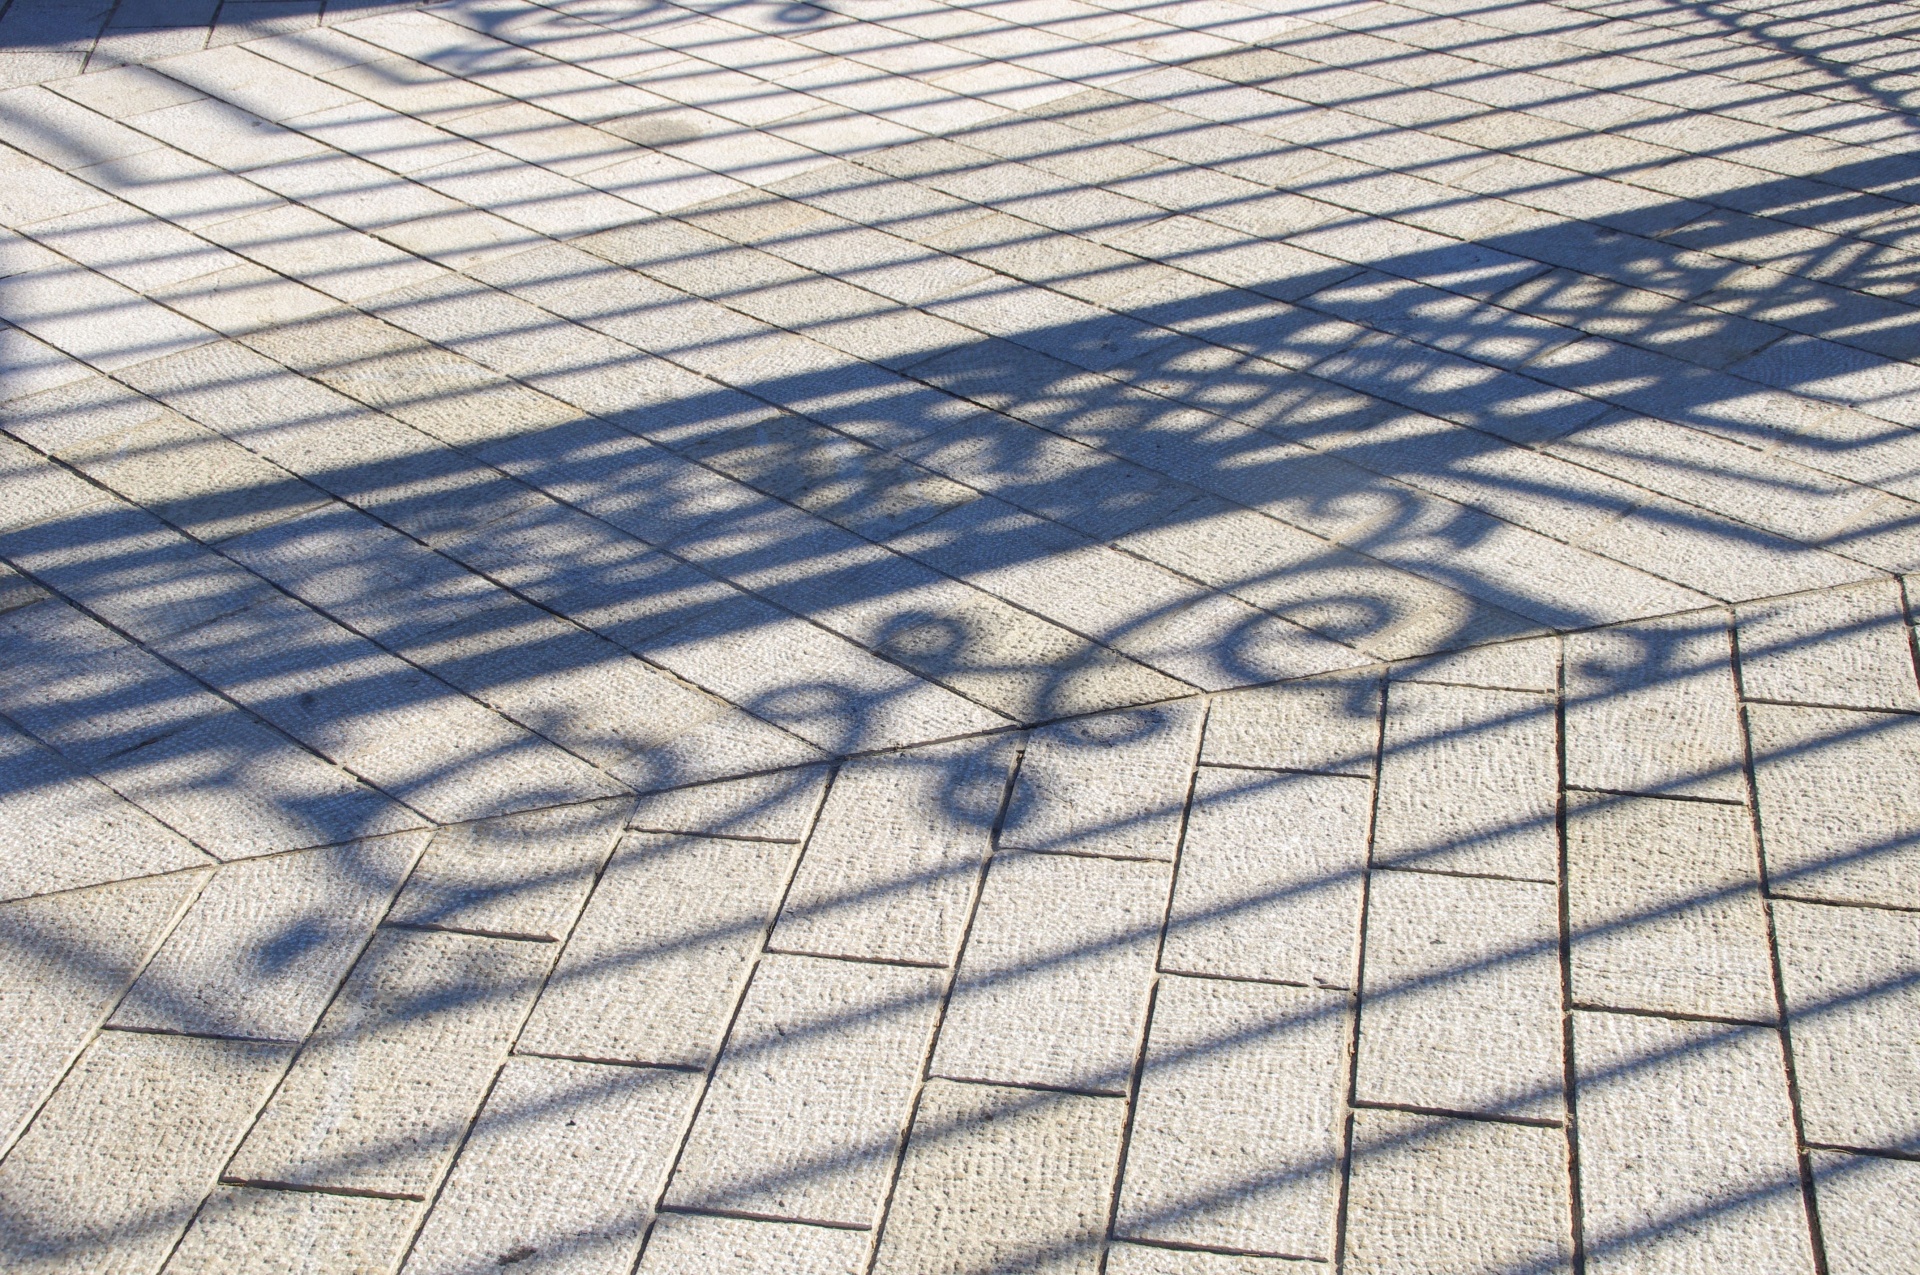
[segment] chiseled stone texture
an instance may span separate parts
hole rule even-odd
[[[1064,851],[1150,859],[1171,859],[1178,842],[1180,818],[1204,710],[1198,701],[1188,700],[1070,720],[1035,732],[1028,743],[1000,839],[1002,845],[1039,851]]]
[[[386,1275],[397,1265],[424,1207],[416,1201],[221,1186],[208,1199],[164,1269],[164,1275]]]
[[[616,800],[506,816],[438,830],[395,905],[390,919],[408,924],[530,938],[565,939],[621,829],[629,802]]]
[[[523,1057],[509,1060],[493,1088],[407,1261],[405,1275],[443,1275],[495,1267],[557,1275],[625,1275],[631,1268],[699,1090],[700,1077],[686,1072]]]
[[[1127,1093],[1144,1025],[1158,939],[1166,911],[1171,868],[1160,863],[1003,851],[990,866],[932,1061],[934,1074],[965,1080],[1045,1085],[1110,1094]]]
[[[1567,798],[1567,881],[1572,998],[1580,1005],[1774,1022],[1778,1014],[1751,819],[1744,808],[1690,801],[1574,793]]]
[[[1552,881],[1557,876],[1558,844],[1554,820],[1558,778],[1554,703],[1544,696],[1491,689],[1393,681],[1388,694],[1374,839],[1375,864]]]
[[[671,1213],[662,1215],[655,1224],[636,1275],[865,1275],[872,1239],[869,1231],[825,1227],[768,1220]]]
[[[1004,736],[900,751],[850,762],[839,771],[812,832],[771,943],[779,951],[947,965],[955,956],[1004,792],[1014,745]]]
[[[1345,1089],[1349,1019],[1345,995],[1321,990],[1168,976],[1159,985],[1114,1227],[1116,1236],[1279,1256],[1331,1259],[1340,1163],[1340,1110]]]
[[[1161,967],[1172,971],[1338,987],[1350,986],[1354,977],[1371,787],[1363,778],[1202,767],[1195,778],[1192,809],[1177,878]]]
[[[1434,1117],[1379,1109],[1354,1112],[1344,1269],[1357,1275],[1486,1275],[1509,1271],[1566,1272],[1572,1271],[1572,1227],[1566,1134],[1557,1128]]]
[[[239,1183],[340,1187],[422,1197],[432,1191],[476,1111],[552,959],[552,946],[445,932],[385,930],[378,932],[228,1168],[226,1178]]]
[[[874,1275],[960,1275],[980,1271],[1020,1270],[1062,1275],[1097,1275],[1126,1114],[1122,1100],[1042,1091],[935,1081],[929,1082],[919,1102],[875,1259]]]
[[[629,820],[629,827],[642,830],[760,838],[793,841],[803,838],[818,807],[829,775],[824,767],[806,767],[668,791],[641,798]]]
[[[717,1051],[792,866],[791,845],[648,833],[627,833],[608,866],[518,1042],[524,1051],[601,1060],[706,1067]]]
[[[1920,907],[1920,787],[1913,778],[1920,770],[1920,718],[1905,715],[1755,704],[1747,709],[1753,748],[1761,837],[1772,892],[1814,900]]]
[[[207,873],[192,872],[133,881],[0,905],[0,1038],[7,1042],[0,1054],[0,1155],[63,1075],[179,915],[205,883]]]
[[[1106,1268],[1107,1275],[1319,1275],[1331,1269],[1328,1264],[1316,1261],[1158,1247],[1134,1243],[1115,1243],[1109,1246]]]
[[[1552,693],[1558,686],[1560,652],[1557,638],[1538,638],[1492,644],[1396,664],[1392,672],[1397,681],[1427,682],[1498,689]]]
[[[1742,800],[1745,788],[1726,616],[1717,610],[1568,636],[1565,640],[1566,781],[1571,787]]]
[[[1911,1242],[1920,1224],[1920,1162],[1815,1150],[1810,1156],[1828,1275],[1915,1275],[1920,1272],[1920,1247]]]
[[[1349,674],[1303,680],[1216,695],[1209,709],[1201,755],[1202,763],[1367,776],[1373,773],[1379,734],[1380,680],[1377,675]]]
[[[427,840],[426,833],[407,833],[348,845],[238,862],[222,867],[183,918],[112,1017],[115,1026],[298,1042],[311,1030]]]
[[[1703,1275],[1737,1269],[1773,1275],[1805,1275],[1814,1270],[1779,1035],[1771,1029],[1585,1012],[1574,1016],[1573,1043],[1578,1085],[1580,1188],[1587,1268],[1598,1275],[1665,1273]]]
[[[214,1184],[223,1163],[286,1064],[292,1049],[286,1045],[107,1031],[90,1046],[0,1167],[0,1210],[10,1221],[0,1232],[0,1267],[26,1275],[90,1271],[153,1271],[161,1264]]]
[[[1920,1154],[1920,914],[1848,907],[1830,907],[1782,900],[1775,905],[1775,925],[1805,1137],[1809,1142]]]
[[[1920,692],[1898,584],[1888,579],[1774,602],[1750,604],[1737,609],[1742,689],[1746,698],[1843,707],[1920,710]]]
[[[1363,972],[1356,1092],[1361,1100],[1408,1105],[1432,1110],[1553,1119],[1562,1112],[1561,994],[1556,889],[1537,883],[1380,871],[1371,878]]]
[[[670,1206],[738,1212],[787,1220],[870,1226],[877,1220],[911,1099],[919,1080],[945,978],[938,970],[776,955],[761,960],[663,1202]]]

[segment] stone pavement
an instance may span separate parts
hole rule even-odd
[[[0,1266],[10,1272],[1096,1273],[1111,1275],[1914,1275],[1920,1264],[1920,706],[1912,629],[1920,560],[1920,7],[1866,0],[830,0],[456,0],[423,8],[333,0],[13,0],[0,11]]]

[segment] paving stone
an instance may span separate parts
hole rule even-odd
[[[1565,642],[1566,690],[1566,781],[1569,785],[1618,791],[1742,800],[1746,796],[1725,618],[1715,612],[1702,613],[1571,636]]]
[[[525,938],[565,940],[617,838],[630,803],[619,800],[507,816],[438,830],[388,917],[398,923]]]
[[[657,1220],[638,1269],[639,1275],[863,1275],[867,1268],[872,1236],[867,1231],[708,1215],[668,1213]]]
[[[1136,1244],[1115,1243],[1109,1246],[1106,1269],[1109,1275],[1311,1275],[1327,1268],[1322,1263],[1291,1259],[1154,1247]]]
[[[161,1264],[214,1184],[221,1165],[287,1064],[290,1046],[186,1037],[108,1032],[90,1046],[0,1167],[0,1205],[14,1221],[0,1237],[0,1252],[9,1270],[34,1273],[80,1270],[154,1270]]]
[[[1779,1037],[1769,1029],[1582,1012],[1574,1016],[1573,1046],[1578,1072],[1580,1200],[1588,1268],[1597,1271],[1714,1271],[1733,1265],[1755,1271],[1800,1273],[1814,1271]]]
[[[639,830],[680,832],[793,841],[801,840],[811,825],[829,776],[823,768],[804,768],[673,790],[641,798],[629,819],[629,826]]]
[[[931,1080],[921,1096],[875,1260],[875,1272],[957,1272],[996,1268],[1097,1273],[1120,1153],[1126,1105],[1121,1100]]]
[[[1920,682],[1916,678],[1898,587],[1889,580],[1851,589],[1827,591],[1815,596],[1737,608],[1742,690],[1746,698],[1861,708],[1920,710]]]
[[[1565,1273],[1572,1270],[1572,1229],[1567,1143],[1562,1130],[1492,1122],[1459,1120],[1390,1111],[1362,1110],[1354,1113],[1351,1179],[1347,1199],[1346,1268],[1369,1275],[1474,1270],[1525,1270]]]
[[[377,934],[225,1172],[227,1180],[240,1184],[348,1188],[425,1199],[444,1172],[552,961],[552,946],[441,932],[382,930]]]
[[[1762,842],[1772,892],[1805,898],[1911,907],[1920,905],[1920,801],[1910,780],[1920,759],[1920,722],[1911,716],[1752,704],[1748,709]]]
[[[415,1228],[422,1205],[412,1201],[220,1186],[210,1196],[163,1270],[168,1275],[380,1275],[394,1268]]]
[[[1207,764],[1310,771],[1371,777],[1379,738],[1380,687],[1378,677],[1339,677],[1312,679],[1217,695],[1209,708],[1200,761]]]
[[[852,761],[840,769],[813,830],[771,943],[777,950],[872,959],[894,959],[946,965],[956,956],[993,825],[1001,809],[1013,744],[1005,736],[940,745]]]
[[[0,1150],[8,1146],[107,1016],[180,913],[204,884],[207,874],[192,871],[0,905],[0,1003],[0,1026],[10,1043],[0,1070]]]
[[[1201,768],[1194,782],[1193,806],[1180,861],[1161,965],[1176,972],[1348,988],[1354,980],[1371,790],[1362,778]]]
[[[1556,889],[1536,883],[1376,871],[1369,888],[1356,1088],[1359,1099],[1451,1112],[1557,1119],[1562,1111],[1561,995]]]
[[[1913,1154],[1920,1146],[1912,1115],[1915,1094],[1920,1094],[1920,1058],[1915,1009],[1920,1002],[1920,919],[1909,913],[1781,901],[1775,907],[1776,935],[1805,1134],[1809,1142]]]
[[[1585,1006],[1774,1022],[1778,1016],[1751,822],[1744,810],[1707,803],[1569,793],[1566,813],[1568,921],[1571,933],[1570,975],[1572,1000]]]
[[[938,1008],[943,980],[939,972],[900,966],[769,955],[759,966],[663,1202],[667,1206],[733,1211],[770,1218],[869,1227],[876,1223]]]
[[[623,1274],[631,1269],[698,1092],[699,1077],[688,1073],[534,1058],[515,1058],[501,1073],[403,1269],[410,1273],[466,1271],[485,1266],[522,1266],[533,1271]]]
[[[997,855],[988,872],[934,1054],[933,1074],[965,1080],[1051,1086],[1099,1093],[1124,1094],[1129,1086],[1144,1024],[1171,873],[1160,864],[1014,852]]]
[[[622,838],[518,1042],[522,1051],[603,1060],[705,1068],[717,1051],[791,869],[793,848],[780,844],[632,832]]]
[[[1115,1236],[1282,1256],[1330,1259],[1341,1151],[1337,1129],[1346,1080],[1348,1013],[1344,996],[1326,991],[1168,976],[1159,984],[1114,1226]]]
[[[1557,876],[1558,842],[1554,821],[1558,782],[1554,702],[1541,696],[1490,689],[1397,682],[1389,689],[1374,835],[1374,861],[1381,865],[1553,881]]]
[[[1171,859],[1178,843],[1181,813],[1203,714],[1199,704],[1189,701],[1076,719],[1036,731],[1028,742],[1000,841],[1005,846],[1040,851],[1063,851],[1149,859]]]
[[[1920,1265],[1906,1239],[1920,1214],[1920,1167],[1910,1161],[1815,1151],[1810,1156],[1827,1266],[1832,1275],[1867,1275],[1871,1272],[1884,1272],[1888,1275],[1911,1275]]]
[[[296,1042],[309,1033],[427,841],[424,833],[409,833],[387,838],[236,863],[222,868],[197,898],[111,1018],[112,1026]]]

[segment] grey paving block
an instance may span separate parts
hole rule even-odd
[[[1737,609],[1742,691],[1746,698],[1861,708],[1920,710],[1920,682],[1916,679],[1898,586],[1890,580],[1776,602],[1751,604]]]
[[[1151,859],[1171,859],[1178,843],[1180,820],[1204,711],[1200,702],[1191,700],[1071,720],[1035,732],[1028,743],[1000,839],[1001,845],[1039,851],[1065,851]]]
[[[0,1066],[0,1148],[8,1147],[114,1006],[178,916],[205,883],[206,873],[192,871],[0,905],[0,1012],[0,1026],[10,1043]]]
[[[875,1259],[875,1272],[968,1271],[982,1269],[1023,1269],[1094,1274],[1098,1269],[1121,1148],[1126,1104],[1118,1099],[931,1081],[921,1095]]]
[[[1571,636],[1565,640],[1566,696],[1566,783],[1574,786],[1653,794],[1689,795],[1739,800],[1746,796],[1725,616],[1714,611],[1700,613]]]
[[[1373,773],[1379,737],[1380,687],[1378,676],[1340,676],[1305,680],[1218,695],[1210,705],[1201,756],[1203,763],[1369,776]]]
[[[848,763],[839,771],[810,837],[771,943],[777,950],[946,964],[956,955],[992,827],[1000,811],[1014,741],[998,736],[885,754]]]
[[[1815,1270],[1795,1150],[1780,1038],[1768,1029],[1583,1012],[1574,1016],[1573,1045],[1578,1077],[1580,1200],[1588,1268],[1597,1271],[1714,1271],[1733,1265],[1753,1271],[1803,1273]]]
[[[1915,1095],[1920,1093],[1920,1055],[1915,1007],[1920,1003],[1920,919],[1911,913],[1780,901],[1775,907],[1776,936],[1805,1135],[1809,1142],[1913,1154],[1920,1146],[1920,1129],[1913,1117]]]
[[[1920,762],[1920,720],[1904,715],[1754,704],[1748,708],[1762,843],[1772,892],[1812,899],[1912,907],[1920,904],[1920,797],[1910,780]]]
[[[425,833],[408,833],[381,839],[230,864],[215,873],[110,1020],[113,1026],[297,1042],[310,1032],[427,841]]]
[[[389,919],[400,923],[519,937],[565,940],[607,856],[611,854],[631,802],[616,800],[517,814],[439,830],[394,906]]]
[[[222,1186],[209,1197],[164,1268],[165,1275],[268,1275],[377,1275],[392,1270],[406,1248],[423,1206],[413,1201]]]
[[[1374,862],[1384,865],[1552,881],[1557,877],[1558,844],[1555,815],[1559,773],[1554,702],[1543,696],[1491,689],[1394,681],[1388,693],[1374,840]]]
[[[630,832],[607,867],[519,1041],[520,1050],[592,1059],[698,1067],[708,1066],[717,1051],[792,867],[793,847],[781,844]]]
[[[1370,880],[1356,1087],[1359,1099],[1443,1111],[1556,1119],[1563,1108],[1558,906],[1554,887],[1537,883],[1377,871]]]
[[[0,1254],[11,1271],[46,1273],[79,1270],[156,1270],[186,1228],[248,1122],[286,1066],[290,1046],[110,1031],[91,1044],[0,1168],[0,1205],[14,1221],[0,1237]]]
[[[1525,1270],[1568,1273],[1574,1266],[1567,1140],[1562,1130],[1484,1121],[1468,1121],[1390,1111],[1355,1111],[1346,1228],[1346,1269],[1373,1275],[1418,1275],[1441,1270]]]
[[[932,1073],[957,1079],[1048,1086],[1123,1095],[1129,1087],[1144,1027],[1155,953],[1167,906],[1171,869],[1156,863],[1002,852],[989,869],[934,1054]]]
[[[1572,1000],[1586,1006],[1774,1022],[1778,1016],[1768,945],[1767,920],[1759,892],[1758,859],[1749,815],[1739,808],[1696,802],[1569,793],[1566,812],[1568,917],[1571,934],[1570,972]]]
[[[676,832],[796,841],[803,838],[817,812],[829,775],[824,768],[808,767],[672,790],[641,798],[629,818],[629,826],[638,830]]]
[[[1313,1275],[1328,1268],[1325,1264],[1306,1260],[1211,1252],[1177,1248],[1166,1248],[1127,1243],[1114,1243],[1109,1246],[1106,1269],[1109,1275]]]
[[[1911,1161],[1816,1151],[1810,1155],[1827,1269],[1834,1275],[1867,1275],[1871,1272],[1906,1275],[1920,1269],[1920,1261],[1906,1240],[1920,1216],[1920,1167]]]
[[[552,962],[552,946],[441,932],[382,930],[370,945],[225,1172],[235,1183],[346,1187],[423,1199],[436,1186]],[[339,1088],[350,1076],[354,1079],[343,1096]]]
[[[547,1272],[626,1274],[632,1265],[699,1090],[699,1077],[688,1073],[534,1058],[515,1058],[502,1071],[403,1269],[413,1275],[471,1270],[483,1266],[519,1266]]]
[[[1317,986],[1350,987],[1355,975],[1371,788],[1364,779],[1202,767],[1194,782],[1193,806],[1179,865],[1161,967],[1185,973],[1271,980]]]
[[[872,1242],[871,1232],[775,1221],[695,1214],[667,1214],[657,1220],[637,1271],[644,1275],[864,1275]]]
[[[663,1201],[666,1206],[731,1211],[778,1219],[867,1227],[875,1225],[928,1044],[944,979],[936,970],[770,955],[759,966]]]
[[[1158,989],[1114,1226],[1115,1236],[1278,1256],[1330,1259],[1341,1152],[1341,1107],[1346,1085],[1348,1013],[1344,996],[1326,991],[1168,976]]]

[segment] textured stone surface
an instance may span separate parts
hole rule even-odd
[[[641,830],[694,833],[794,841],[803,838],[819,805],[828,776],[822,768],[806,768],[681,789],[642,798],[630,817],[629,826]]]
[[[1354,775],[1372,775],[1378,738],[1379,684],[1377,677],[1318,678],[1225,694],[1215,697],[1209,709],[1201,760],[1210,764],[1314,771]]]
[[[1210,1252],[1115,1242],[1109,1247],[1106,1270],[1112,1275],[1314,1275],[1327,1269],[1327,1265],[1315,1261]]]
[[[1920,709],[1920,680],[1915,677],[1899,589],[1891,580],[1778,602],[1748,605],[1737,612],[1742,690],[1748,698],[1857,708]]]
[[[239,1187],[220,1187],[208,1199],[164,1268],[168,1275],[379,1275],[392,1269],[405,1249],[423,1207],[418,1202],[304,1192],[270,1191]]]
[[[1179,815],[1201,721],[1199,705],[1190,703],[1136,709],[1068,722],[1035,733],[1029,741],[1001,837],[1003,845],[1041,851],[1072,851],[1138,858],[1171,859],[1179,833]]]
[[[1869,1272],[1906,1275],[1920,1269],[1920,1258],[1907,1240],[1920,1216],[1920,1166],[1913,1161],[1816,1151],[1810,1156],[1828,1270],[1834,1275],[1865,1275]]]
[[[1571,785],[1616,791],[1701,796],[1737,800],[1745,796],[1729,643],[1723,614],[1704,611],[1673,619],[1569,637],[1566,641],[1566,780]]]
[[[665,1214],[656,1223],[637,1271],[650,1275],[860,1275],[866,1268],[872,1241],[870,1232],[763,1220],[751,1220],[717,1216]]]

